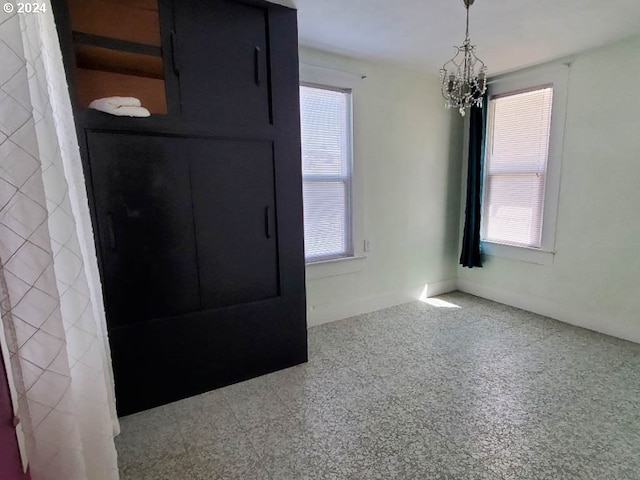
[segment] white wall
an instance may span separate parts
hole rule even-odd
[[[429,78],[422,73],[400,69],[391,65],[360,61],[302,48],[299,55],[302,63],[355,72],[361,72],[367,75],[354,92],[354,153],[362,182],[364,201],[364,235],[371,243],[371,250],[359,266],[361,271],[323,278],[307,279],[308,324],[313,325],[342,318],[417,299],[427,283],[431,293],[455,288],[459,225],[462,124],[458,116],[444,109],[437,77]]]
[[[552,265],[544,266],[496,257],[486,257],[483,269],[458,268],[459,289],[604,333],[640,342],[640,93],[640,37],[576,56],[570,68],[569,89],[556,239],[556,254]]]

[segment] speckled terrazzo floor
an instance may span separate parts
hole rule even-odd
[[[636,480],[640,478],[640,345],[608,337],[455,291],[439,297],[431,304],[417,302],[309,329],[310,363],[121,419],[122,433],[116,440],[122,480],[228,480],[401,479],[502,480],[513,479],[585,480]]]

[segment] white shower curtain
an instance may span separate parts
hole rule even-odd
[[[10,367],[18,395],[18,413],[25,435],[32,480],[118,480],[114,437],[118,432],[111,365],[96,257],[81,164],[69,98],[53,16],[49,8],[46,13],[20,15],[0,13],[0,315],[10,357]]]

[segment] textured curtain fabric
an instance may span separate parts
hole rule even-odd
[[[481,212],[483,169],[484,156],[487,106],[487,96],[485,95],[482,108],[471,107],[468,156],[467,184],[464,231],[460,264],[465,267],[482,267],[480,244]]]
[[[18,395],[18,412],[25,435],[32,480],[118,480],[118,475],[114,437],[118,432],[111,365],[96,257],[81,164],[62,61],[50,6],[45,13],[22,15],[0,13],[0,313],[10,358],[10,366]]]

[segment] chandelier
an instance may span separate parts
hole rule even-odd
[[[446,108],[457,108],[462,116],[465,116],[466,110],[472,106],[482,107],[482,97],[486,90],[486,65],[475,55],[475,46],[470,44],[469,29],[469,8],[476,0],[463,0],[466,10],[466,36],[463,45],[454,47],[456,51],[454,57],[444,64],[440,71],[442,96],[446,100],[445,104]]]

